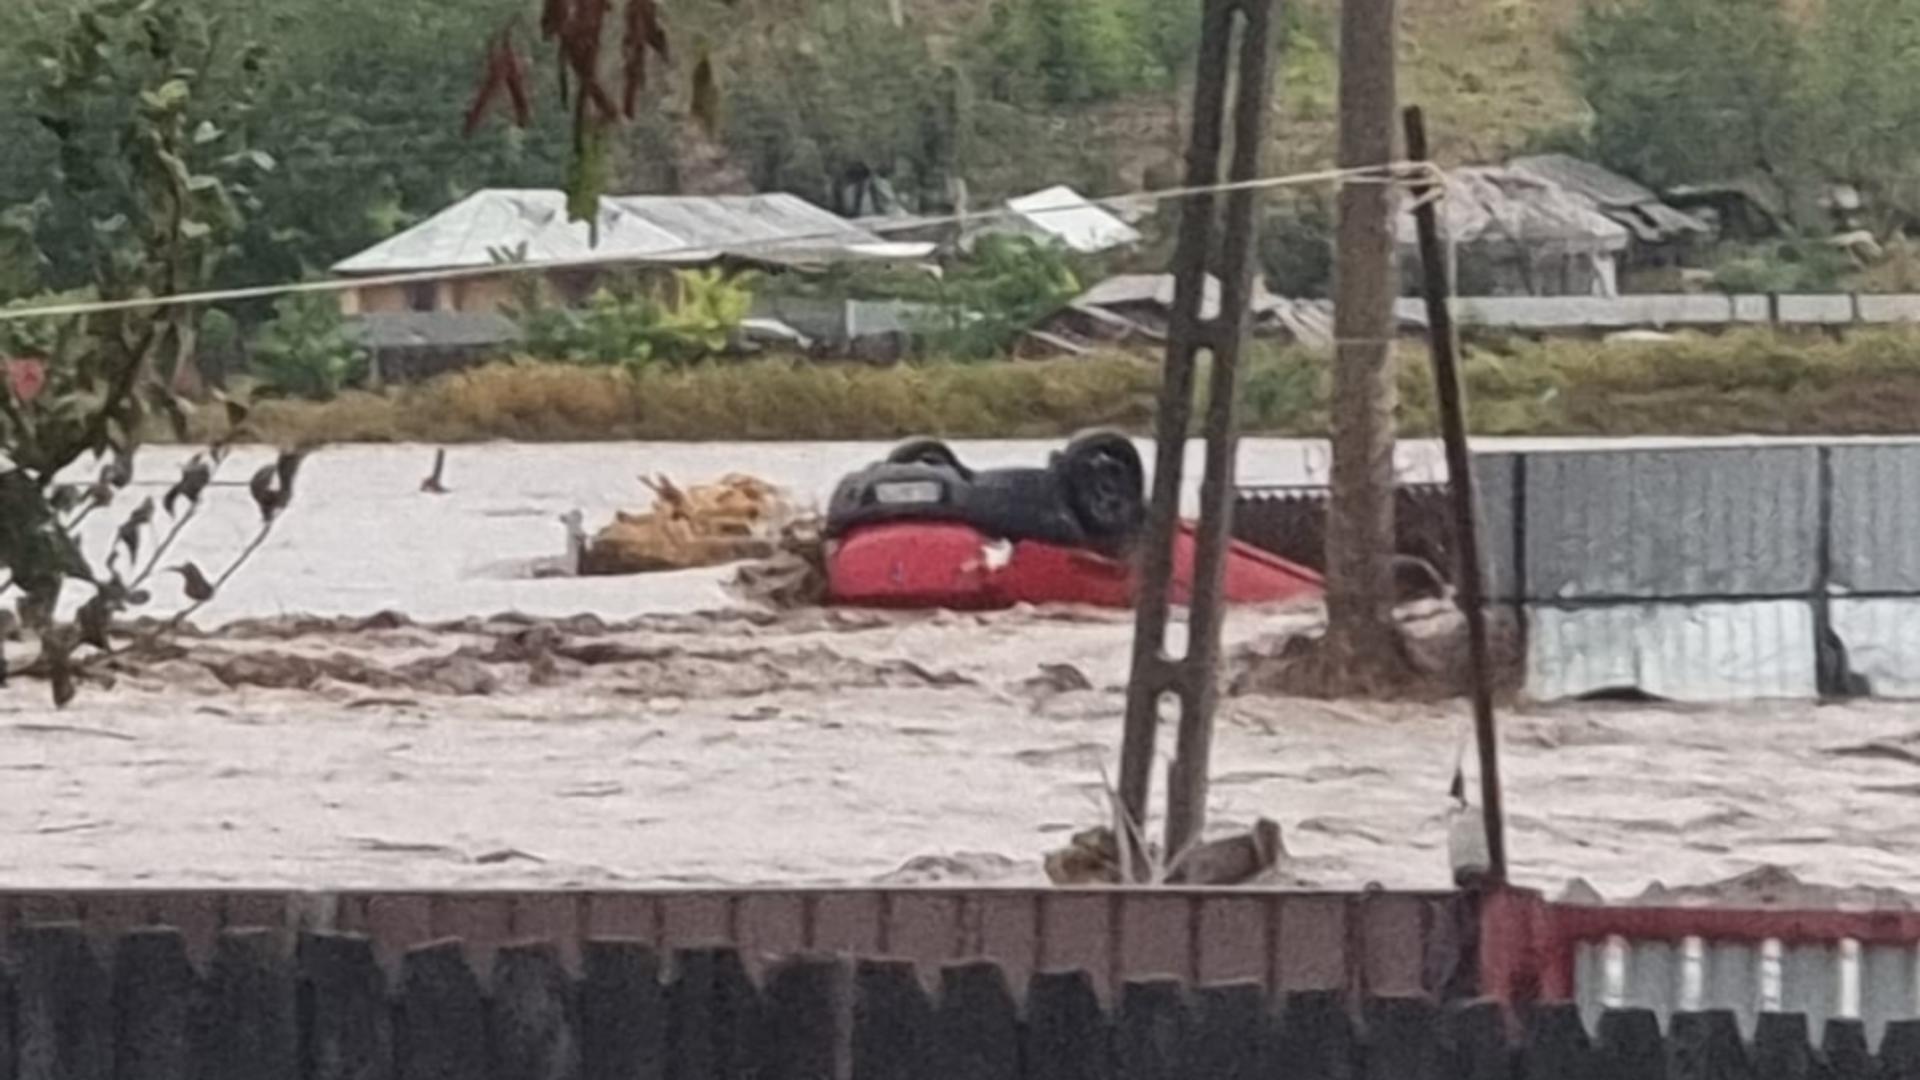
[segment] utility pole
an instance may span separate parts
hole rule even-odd
[[[1397,654],[1392,629],[1395,473],[1394,464],[1396,391],[1392,355],[1397,280],[1394,258],[1394,188],[1382,177],[1380,182],[1346,182],[1339,192],[1335,268],[1335,368],[1333,381],[1331,497],[1327,535],[1328,670],[1336,692],[1365,692]],[[1342,0],[1339,49],[1338,164],[1342,169],[1383,167],[1392,163],[1396,111],[1396,0]]]
[[[1205,0],[1185,182],[1198,193],[1182,201],[1179,239],[1174,261],[1175,298],[1156,416],[1156,460],[1148,525],[1145,532],[1118,793],[1122,818],[1116,828],[1125,866],[1141,867],[1162,698],[1172,696],[1180,706],[1174,761],[1169,766],[1165,856],[1174,861],[1203,838],[1224,609],[1223,580],[1230,539],[1237,442],[1237,373],[1248,328],[1254,273],[1257,191],[1242,185],[1220,201],[1211,189],[1220,182],[1223,155],[1228,161],[1227,181],[1247,186],[1263,175],[1262,163],[1272,91],[1277,0]],[[1175,534],[1178,529],[1182,475],[1203,351],[1209,356],[1206,443],[1185,655],[1177,660],[1166,654]],[[1211,274],[1220,280],[1220,302],[1213,318],[1204,317],[1205,284]]]

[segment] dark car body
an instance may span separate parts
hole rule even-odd
[[[865,525],[908,520],[961,522],[987,536],[1104,550],[1126,546],[1144,515],[1144,487],[1137,453],[1124,437],[1102,433],[1079,438],[1041,467],[972,470],[964,466],[946,445],[925,439],[904,445],[887,459],[847,475],[834,490],[827,509],[826,534],[833,538]],[[1107,498],[1100,510],[1089,510],[1088,485],[1107,482]],[[1090,467],[1110,469],[1106,480],[1088,480]]]

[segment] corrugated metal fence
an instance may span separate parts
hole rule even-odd
[[[1794,441],[1701,447],[1555,450],[1482,454],[1475,457],[1491,600],[1523,609],[1528,630],[1527,692],[1544,701],[1629,689],[1683,701],[1873,695],[1903,697],[1920,693],[1920,440],[1830,442]],[[1241,538],[1278,550],[1300,542],[1276,517],[1269,492],[1251,488],[1239,502]]]
[[[1489,905],[1484,935],[1493,946],[1489,993],[1505,998],[1514,976],[1537,981],[1540,999],[1574,1003],[1590,1026],[1610,1010],[1646,1009],[1663,1025],[1689,1013],[1720,1012],[1750,1038],[1769,1016],[1797,1016],[1818,1031],[1833,1022],[1858,1026],[1865,1045],[1881,1045],[1896,1024],[1912,1030],[1920,1018],[1920,913],[1902,911],[1744,910],[1724,908],[1616,907],[1542,903],[1538,897],[1513,892]]]

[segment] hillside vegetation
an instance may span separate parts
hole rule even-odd
[[[847,213],[858,209],[856,178],[882,174],[908,208],[939,209],[950,200],[952,177],[964,178],[976,203],[1062,181],[1104,195],[1176,180],[1197,4],[1176,0],[902,0],[904,27],[894,27],[886,0],[673,0],[665,5],[678,52],[674,70],[649,85],[649,104],[615,149],[611,187],[634,191],[790,190]],[[532,0],[197,0],[191,7],[220,21],[220,48],[263,45],[260,101],[247,120],[247,142],[276,161],[237,253],[222,262],[220,280],[253,282],[307,276],[483,186],[561,186],[567,161],[566,119],[554,113],[551,86],[537,85],[535,122],[526,132],[491,123],[469,139],[460,130],[488,36],[516,16],[531,17]],[[1424,0],[1403,4],[1404,98],[1428,106],[1442,153],[1459,159],[1490,156],[1579,117],[1554,39],[1576,9],[1576,0]],[[0,298],[86,284],[70,233],[85,216],[64,212],[54,141],[31,115],[39,44],[56,37],[87,0],[9,0],[0,14],[0,224]],[[1334,0],[1288,3],[1286,51],[1272,144],[1276,168],[1323,166],[1332,156]],[[717,70],[723,105],[713,138],[687,122],[687,71],[708,54]]]

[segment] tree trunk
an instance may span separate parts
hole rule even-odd
[[[1397,280],[1394,263],[1393,188],[1384,184],[1348,184],[1339,194],[1335,271],[1337,344],[1332,417],[1332,493],[1327,541],[1328,673],[1335,693],[1364,693],[1390,670],[1397,653],[1391,619],[1393,601],[1395,389],[1391,344]],[[1395,0],[1342,0],[1339,63],[1339,165],[1344,168],[1384,165],[1392,161],[1396,107],[1395,48]]]

